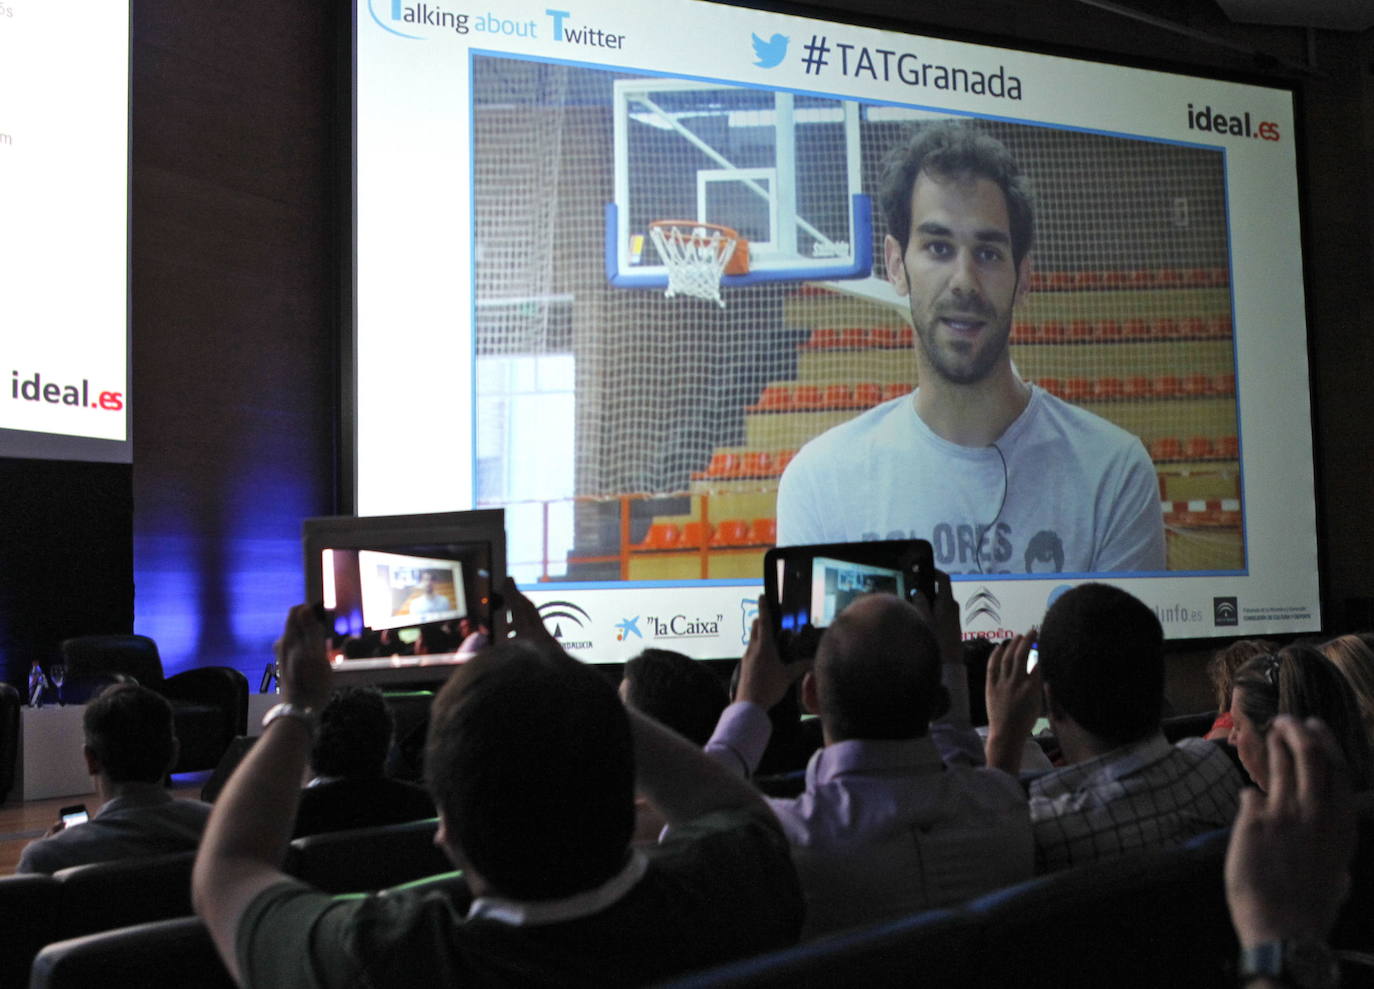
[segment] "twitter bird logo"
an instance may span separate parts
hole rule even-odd
[[[770,39],[764,40],[756,34],[752,34],[753,47],[756,58],[755,66],[766,68],[774,68],[782,62],[786,55],[789,42],[789,38],[779,33],[774,33]]]

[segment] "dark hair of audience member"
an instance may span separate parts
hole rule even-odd
[[[1366,729],[1366,733],[1374,744],[1374,650],[1360,635],[1344,635],[1331,640],[1320,647],[1322,652],[1342,673],[1354,691]]]
[[[112,782],[161,782],[171,768],[176,751],[172,708],[166,699],[149,689],[135,684],[117,684],[106,688],[87,706],[83,714],[85,741]]]
[[[1218,711],[1225,712],[1229,710],[1231,700],[1232,680],[1237,669],[1251,658],[1276,652],[1279,648],[1276,643],[1261,639],[1242,639],[1234,642],[1216,652],[1207,663],[1206,672],[1213,687]]]
[[[1050,607],[1039,630],[1038,641],[1042,681],[1050,687],[1050,703],[1103,742],[1117,748],[1143,739],[1160,730],[1164,684],[1163,633],[1155,612],[1131,594],[1110,585],[1089,583],[1066,592]]]
[[[911,605],[890,594],[872,594],[861,598],[839,615],[822,635],[813,668],[822,720],[832,741],[852,739],[879,740],[911,739],[925,735],[929,722],[945,713],[950,700],[940,680],[940,654],[934,634]]]
[[[1238,709],[1261,734],[1266,733],[1275,715],[1288,714],[1301,720],[1311,717],[1320,718],[1329,728],[1342,748],[1354,791],[1369,789],[1374,780],[1374,756],[1354,690],[1340,670],[1314,646],[1290,645],[1276,653],[1254,658],[1237,670],[1233,680],[1233,695]]]
[[[911,207],[916,180],[923,172],[940,180],[986,179],[997,184],[1003,193],[1009,216],[1009,229],[1014,264],[1018,265],[1032,247],[1035,230],[1033,199],[1028,181],[1010,151],[997,139],[965,124],[944,122],[925,126],[915,131],[906,143],[895,146],[884,161],[880,182],[879,197],[889,231],[905,251],[910,237]]]
[[[989,720],[987,714],[985,692],[988,661],[996,645],[992,640],[979,637],[964,640],[962,644],[963,662],[967,672],[971,723],[975,726],[987,725]]]
[[[334,692],[320,714],[319,727],[311,750],[310,765],[316,775],[357,779],[382,777],[395,729],[394,719],[379,689],[372,687],[347,687]]]
[[[673,730],[698,746],[704,746],[711,736],[719,718],[729,701],[725,685],[706,666],[680,653],[669,650],[652,648],[644,650],[624,666],[623,695],[629,705]]]
[[[517,641],[498,644],[460,667],[437,695],[432,708],[426,759],[427,784],[442,812],[450,847],[502,895],[531,901],[561,898],[596,887],[613,876],[625,863],[634,824],[634,770],[629,718],[614,688],[603,676],[562,656],[549,656],[528,643]]]

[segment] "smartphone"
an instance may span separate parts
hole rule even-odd
[[[59,815],[66,829],[87,822],[89,816],[85,804],[78,804],[60,808]]]
[[[851,601],[865,593],[889,592],[909,601],[922,592],[932,602],[935,594],[935,570],[932,547],[928,540],[893,540],[780,547],[767,552],[764,563],[765,595],[771,606],[774,637],[785,662],[813,658],[822,632]]]

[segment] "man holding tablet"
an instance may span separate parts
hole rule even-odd
[[[1138,437],[1019,378],[1007,347],[1015,308],[1028,293],[1034,220],[1029,188],[1010,152],[999,142],[964,125],[939,124],[924,129],[886,162],[881,197],[888,224],[884,250],[889,281],[908,300],[915,334],[919,387],[913,394],[888,402],[832,429],[804,446],[782,476],[778,500],[779,545],[901,538],[930,538],[942,570],[971,573],[1162,571],[1165,566],[1164,535],[1154,466]]]

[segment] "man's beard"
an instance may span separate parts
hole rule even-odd
[[[995,369],[1006,349],[1012,316],[1011,312],[1001,313],[980,297],[963,302],[941,302],[925,321],[916,314],[916,299],[911,298],[911,316],[917,339],[928,364],[941,378],[955,385],[970,385],[982,380]],[[941,320],[946,316],[979,318],[984,324],[976,341],[961,341],[956,337],[939,348],[935,340]],[[971,358],[963,357],[964,351],[958,348],[961,343],[974,353]]]

